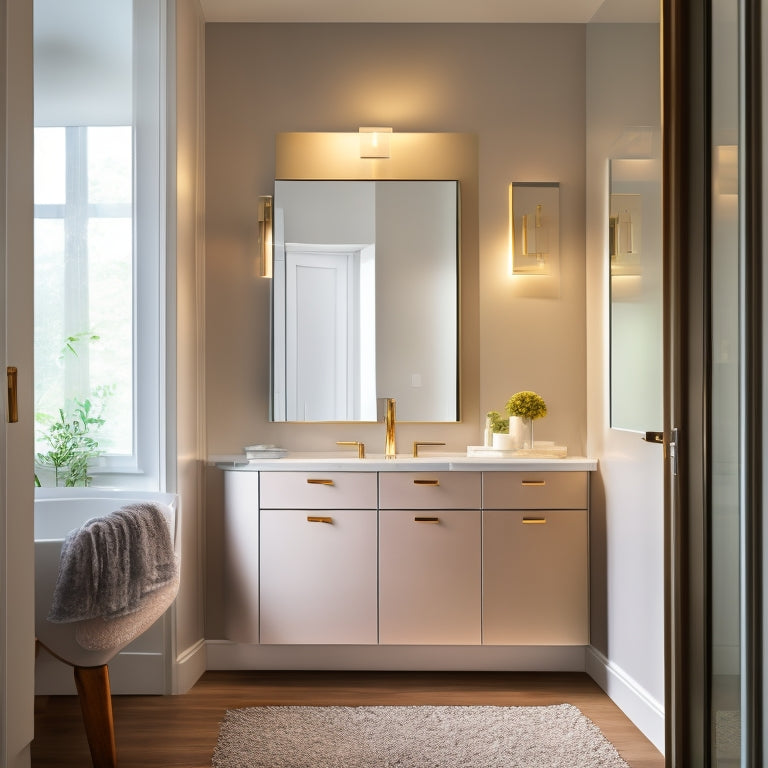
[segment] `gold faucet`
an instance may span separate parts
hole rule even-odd
[[[396,439],[395,434],[396,412],[396,401],[392,398],[378,398],[377,402],[378,408],[378,421],[385,421],[385,459],[393,459],[396,457]],[[385,410],[383,417],[382,410]]]

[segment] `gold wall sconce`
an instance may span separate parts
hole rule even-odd
[[[390,127],[359,127],[360,153],[360,158],[390,158],[390,138],[393,129]]]
[[[273,232],[272,223],[272,196],[267,195],[258,197],[258,243],[260,262],[260,267],[259,276],[267,278],[272,278],[273,241],[272,232]]]
[[[508,188],[509,244],[508,265],[509,275],[550,275],[557,266],[559,258],[559,182],[511,182]]]

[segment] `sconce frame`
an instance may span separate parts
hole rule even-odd
[[[509,221],[509,275],[549,275],[556,271],[559,261],[559,182],[510,182],[508,189]]]

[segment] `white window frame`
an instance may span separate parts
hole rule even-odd
[[[166,207],[166,92],[167,14],[166,3],[153,0],[134,0],[133,5],[133,288],[133,451],[130,456],[106,455],[102,465],[91,470],[92,485],[153,490],[161,490],[165,485],[166,337]]]

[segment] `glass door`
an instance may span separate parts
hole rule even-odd
[[[742,484],[740,480],[743,456],[740,450],[743,370],[741,275],[744,267],[740,243],[739,168],[740,89],[739,84],[739,0],[719,0],[711,3],[711,259],[710,274],[711,330],[710,334],[711,356],[711,504],[709,512],[711,575],[709,642],[711,646],[709,721],[710,725],[711,765],[720,768],[742,765],[741,733],[743,681],[742,620]]]
[[[759,725],[762,707],[762,542],[763,326],[760,49],[760,0],[664,0],[665,304],[665,436],[669,459],[666,475],[667,546],[666,553],[667,765],[676,768],[751,768],[763,765],[762,729]]]

